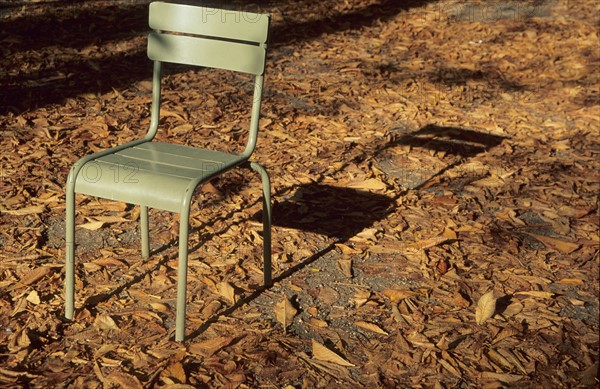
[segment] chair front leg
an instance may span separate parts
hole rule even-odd
[[[180,216],[179,241],[178,278],[176,310],[176,331],[175,340],[179,342],[183,341],[185,337],[186,303],[188,252],[189,215],[190,205],[190,199],[186,199],[182,205]]]
[[[148,207],[140,204],[140,222],[141,238],[141,242],[142,258],[146,259],[150,256],[149,239],[149,232],[148,211]]]
[[[75,246],[75,198],[74,185],[68,183],[66,190],[66,217],[65,221],[66,229],[66,245],[65,250],[66,254],[65,271],[65,317],[70,320],[72,320],[74,316],[75,284],[75,272],[74,268]]]
[[[268,287],[272,285],[272,266],[271,253],[272,249],[271,236],[271,196],[270,179],[268,173],[263,166],[256,162],[251,162],[250,164],[251,168],[260,174],[262,183],[263,197],[263,239],[264,261],[263,267],[264,279],[264,286]]]

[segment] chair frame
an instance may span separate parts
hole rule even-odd
[[[187,187],[179,210],[180,216],[177,285],[176,322],[175,341],[183,341],[185,336],[188,246],[190,206],[193,194],[197,186],[236,167],[249,168],[259,173],[262,183],[263,205],[263,237],[264,261],[263,270],[265,288],[272,285],[271,245],[271,191],[269,175],[263,166],[249,159],[253,152],[257,142],[264,76],[264,61],[261,72],[255,74],[254,90],[249,133],[245,150],[235,159],[209,174],[191,180]],[[95,194],[76,191],[76,184],[82,168],[87,164],[105,156],[136,146],[153,141],[159,128],[161,92],[162,61],[152,57],[149,41],[149,56],[153,61],[151,119],[147,134],[142,138],[85,156],[76,162],[71,169],[66,182],[66,219],[65,318],[72,320],[75,312],[75,199],[76,193]],[[183,15],[194,9],[201,9],[205,12],[223,11],[217,9],[156,2],[150,4],[150,27],[156,31],[150,34],[149,39],[154,35],[161,34],[159,17],[154,15],[164,12],[174,12],[184,19],[190,17]],[[149,206],[139,201],[140,213],[141,246],[142,258],[150,257],[148,207]],[[267,35],[270,15],[251,14],[269,18],[266,22],[267,33],[263,42],[258,42],[258,46],[266,50]],[[234,14],[234,10],[227,13]]]

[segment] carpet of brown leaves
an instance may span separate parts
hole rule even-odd
[[[188,298],[188,340],[181,344],[173,341],[178,215],[151,210],[151,259],[140,259],[137,207],[78,195],[77,310],[74,322],[63,321],[64,186],[69,167],[82,155],[143,136],[149,123],[151,62],[144,56],[148,1],[47,1],[0,1],[0,143],[0,387],[168,387],[172,388],[221,387],[307,388],[320,387],[596,387],[599,355],[599,73],[598,4],[591,0],[483,1],[304,0],[227,3],[233,8],[272,13],[273,21],[260,142],[255,157],[270,169],[274,190],[274,232],[275,286],[262,291],[259,179],[235,171],[202,187],[193,206]],[[228,73],[171,66],[167,69],[160,140],[235,151],[243,144],[252,87],[249,79]]]

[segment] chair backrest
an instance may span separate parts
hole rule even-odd
[[[264,71],[266,43],[268,37],[269,15],[166,3],[156,2],[150,4],[149,25],[156,31],[149,35],[148,46],[148,57],[160,61],[225,69],[259,75]]]
[[[149,24],[154,31],[148,35],[148,57],[154,61],[153,92],[151,119],[151,126],[146,138],[153,139],[156,133],[159,120],[161,62],[167,62],[223,69],[247,73],[255,75],[254,94],[248,141],[242,157],[249,158],[256,146],[265,66],[266,50],[270,20],[270,15],[160,2],[150,3]]]

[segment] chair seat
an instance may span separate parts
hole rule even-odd
[[[200,183],[207,180],[219,173],[245,162],[245,158],[235,155],[181,145],[156,142],[147,142],[92,160],[82,167],[75,184],[75,191],[79,193],[176,212],[180,212],[182,202],[187,190],[192,182]]]

